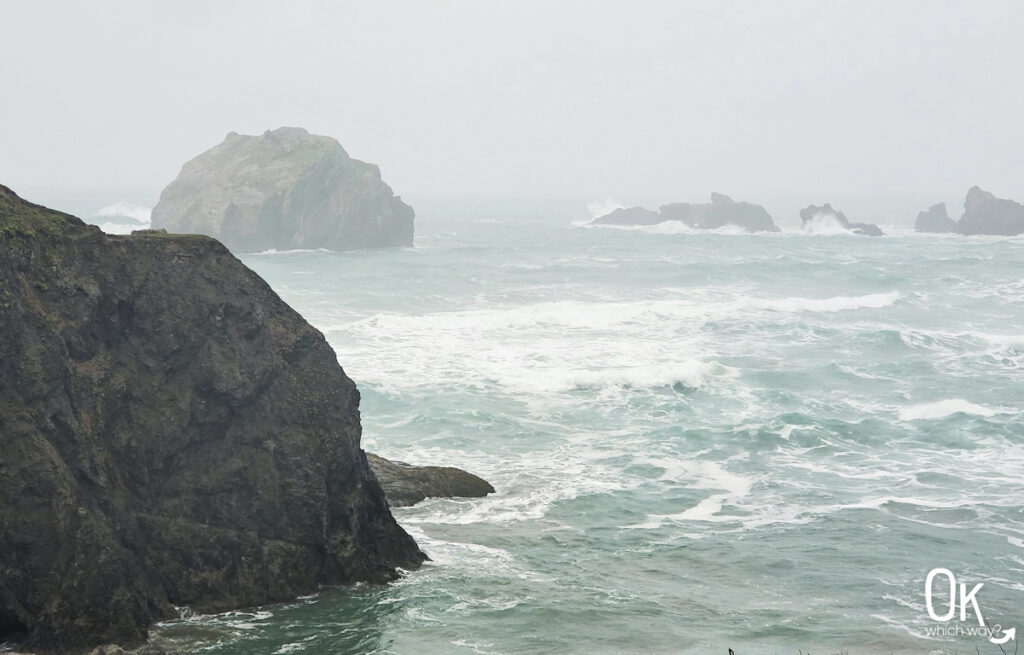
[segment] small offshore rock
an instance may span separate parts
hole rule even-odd
[[[776,232],[781,231],[763,206],[743,201],[737,202],[727,195],[715,192],[711,194],[711,202],[702,204],[678,203],[671,203],[660,207],[660,212],[665,220],[678,220],[694,228],[714,230],[730,225],[742,228],[748,232]]]
[[[485,480],[473,474],[454,467],[416,466],[397,461],[392,461],[367,452],[367,459],[391,506],[399,507],[412,505],[429,497],[451,498],[456,497],[483,497],[495,491],[492,485]]]
[[[663,216],[658,213],[639,206],[627,208],[618,208],[607,214],[593,220],[591,224],[600,225],[608,225],[635,226],[653,225],[666,220]]]
[[[957,222],[948,216],[947,210],[944,203],[938,203],[931,206],[928,210],[920,212],[915,221],[915,231],[925,233],[949,233],[956,232],[958,228]]]
[[[876,224],[850,222],[842,211],[834,210],[829,202],[822,206],[811,205],[800,211],[800,215],[803,227],[807,227],[816,221],[823,220],[832,220],[841,227],[855,234],[870,236],[884,236],[883,232]]]

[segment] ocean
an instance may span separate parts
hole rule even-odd
[[[919,235],[898,227],[882,238],[794,230],[760,235],[693,231],[664,225],[638,229],[593,228],[559,215],[419,217],[415,248],[351,252],[291,251],[240,255],[288,302],[324,334],[361,392],[365,449],[409,463],[459,466],[490,480],[498,493],[480,500],[434,499],[393,512],[432,560],[392,585],[329,589],[291,603],[166,622],[153,630],[156,643],[207,654],[403,654],[682,653],[998,653],[1016,646],[989,643],[1024,619],[1024,239]],[[937,621],[927,612],[926,577],[940,567],[970,588],[983,583],[964,620]],[[944,573],[934,582],[934,610],[946,614],[950,585]],[[980,635],[976,610],[992,632]]]

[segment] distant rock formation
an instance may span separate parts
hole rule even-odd
[[[175,605],[209,612],[286,600],[333,584],[394,579],[397,568],[416,568],[425,558],[411,537],[395,522],[360,445],[359,393],[324,338],[218,242],[210,238],[147,232],[130,236],[110,236],[76,218],[26,202],[0,186],[0,643],[20,635],[27,650],[78,652],[98,644],[134,645],[144,641],[151,622],[176,616]]]
[[[382,180],[378,166],[352,159],[334,138],[311,135],[302,128],[283,127],[257,136],[229,133],[223,142],[186,163],[177,178],[165,188],[152,212],[152,228],[164,228],[173,233],[200,233],[217,238],[235,252],[255,252],[274,249],[324,248],[334,250],[413,245],[414,213]]]
[[[1024,205],[1009,199],[999,199],[991,193],[974,186],[967,193],[964,205],[964,212],[958,224],[958,232],[965,235],[997,235],[1012,236],[1024,233]]]
[[[604,225],[652,225],[657,224],[666,220],[662,215],[642,207],[636,206],[628,208],[618,208],[607,214],[593,220],[591,224]]]
[[[391,461],[367,452],[368,462],[384,491],[386,497],[392,508],[412,505],[429,497],[483,497],[495,491],[491,484],[477,476],[457,468],[429,466],[413,466],[403,462]]]
[[[737,226],[749,232],[778,232],[779,228],[767,212],[762,206],[746,202],[737,202],[728,196],[716,192],[711,194],[711,202],[706,204],[672,203],[660,207],[660,214],[667,220],[677,220],[697,229],[716,229],[729,225]]]
[[[661,206],[658,213],[639,207],[617,210],[595,219],[592,224],[619,225],[651,225],[666,221],[679,221],[691,227],[701,229],[716,229],[730,225],[739,227],[749,232],[769,231],[774,232],[780,231],[764,207],[746,202],[737,202],[728,196],[718,193],[711,193],[711,203],[672,203]]]
[[[919,213],[915,221],[915,231],[925,233],[949,233],[958,231],[958,225],[956,221],[949,217],[944,203],[938,203],[930,207],[927,211],[923,211]]]
[[[853,223],[849,221],[843,212],[833,209],[829,202],[822,206],[811,205],[800,211],[803,228],[809,228],[817,222],[826,221],[834,221],[839,227],[857,234],[871,236],[884,236],[882,231],[876,224],[860,223]]]

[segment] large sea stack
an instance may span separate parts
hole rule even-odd
[[[963,215],[958,223],[958,232],[967,235],[998,235],[1011,236],[1024,233],[1024,205],[1009,199],[998,198],[991,193],[974,186],[968,192],[965,199]]]
[[[394,520],[360,445],[359,394],[324,338],[216,240],[202,236],[170,236],[157,232],[111,237],[71,216],[25,202],[0,186],[0,642],[20,635],[26,648],[70,653],[98,643],[138,644],[153,621],[175,616],[174,605],[210,612],[283,600],[332,584],[393,580],[399,567],[414,568],[426,557]]]
[[[413,245],[414,211],[382,181],[378,166],[352,159],[334,138],[310,134],[303,128],[284,127],[256,136],[229,133],[223,142],[184,164],[178,177],[165,188],[152,212],[152,226],[176,233],[200,233],[217,238],[235,252],[255,252],[274,249],[324,248],[334,250]]]

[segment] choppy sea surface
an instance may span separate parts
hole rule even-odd
[[[410,463],[455,465],[484,476],[499,492],[483,500],[432,500],[393,512],[433,560],[390,586],[328,590],[287,604],[173,621],[157,627],[155,641],[202,654],[470,653],[756,653],[1000,653],[984,636],[956,633],[978,628],[972,607],[965,621],[936,622],[926,612],[925,577],[934,568],[946,568],[969,587],[985,583],[976,596],[988,625],[1024,628],[1024,239],[913,235],[905,230],[877,239],[837,233],[744,235],[657,227],[640,229],[589,228],[560,218],[480,217],[418,220],[416,247],[343,253],[320,251],[267,252],[240,257],[325,335],[361,391],[365,449]],[[939,577],[936,610],[946,613],[949,582]]]

